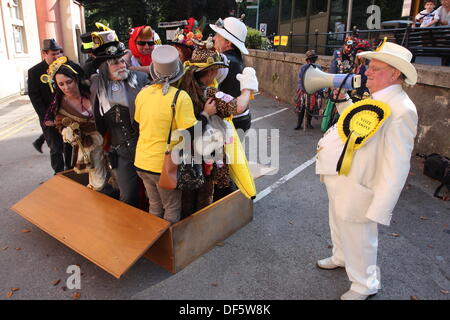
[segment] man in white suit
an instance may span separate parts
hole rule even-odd
[[[378,230],[376,224],[389,225],[393,211],[404,185],[409,172],[411,155],[417,130],[418,117],[415,105],[402,88],[402,84],[414,85],[417,81],[417,73],[411,62],[412,53],[402,46],[384,41],[374,52],[363,52],[357,55],[372,60],[366,72],[368,78],[367,85],[372,95],[372,99],[388,104],[392,113],[373,136],[367,140],[363,146],[355,151],[348,175],[339,175],[336,171],[337,163],[344,147],[344,143],[339,135],[336,125],[329,129],[318,143],[316,169],[326,187],[329,199],[329,222],[333,247],[332,256],[317,262],[318,267],[325,269],[344,267],[352,284],[350,290],[341,296],[341,300],[364,300],[377,293],[380,286],[380,276],[377,264]],[[352,104],[347,96],[348,101],[336,104],[340,113]]]

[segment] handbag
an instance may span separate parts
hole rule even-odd
[[[204,182],[204,178],[201,164],[195,164],[192,156],[191,161],[187,161],[183,153],[183,150],[170,150],[170,146],[173,121],[174,121],[176,101],[181,90],[178,89],[171,104],[172,112],[172,119],[167,142],[163,165],[158,185],[162,188],[172,190],[178,189],[179,190],[194,190],[199,188]],[[172,153],[174,152],[179,152],[177,158],[182,159],[181,163],[177,165],[173,160]]]
[[[423,174],[433,179],[437,180],[441,183],[436,189],[433,196],[442,200],[448,200],[448,198],[440,195],[440,190],[445,186],[450,192],[450,159],[437,153],[433,153],[426,156],[425,155],[417,154],[419,156],[425,159],[424,165]]]

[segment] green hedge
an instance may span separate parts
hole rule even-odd
[[[270,47],[270,42],[268,38],[263,36],[259,30],[249,27],[247,27],[247,34],[246,41],[245,43],[247,48],[252,49],[259,49],[266,50]]]

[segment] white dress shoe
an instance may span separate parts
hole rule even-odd
[[[352,290],[348,290],[347,292],[342,295],[340,299],[343,300],[365,300],[374,295],[376,294],[367,295],[358,293]]]
[[[344,267],[345,266],[336,264],[333,262],[331,257],[327,258],[317,261],[317,266],[322,269],[331,270]]]

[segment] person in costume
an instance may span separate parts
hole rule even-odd
[[[191,58],[194,47],[193,38],[194,40],[194,33],[192,32],[187,33],[189,34],[184,34],[182,30],[178,28],[173,39],[166,44],[168,44],[174,46],[177,50],[179,54],[179,57],[182,63],[183,63]],[[201,33],[198,34],[200,34],[200,41],[203,37]]]
[[[312,118],[311,113],[320,108],[321,104],[322,94],[322,90],[312,94],[307,94],[304,90],[302,85],[302,81],[303,75],[306,70],[311,64],[320,70],[322,70],[321,66],[315,63],[318,57],[316,54],[315,50],[308,50],[305,55],[307,64],[305,64],[300,68],[299,75],[298,87],[296,92],[295,101],[295,110],[298,115],[297,121],[297,125],[293,130],[301,130],[304,119],[305,111],[306,113],[306,120],[307,118],[306,128],[313,129],[311,122]]]
[[[135,107],[135,99],[140,90],[149,83],[147,74],[140,72],[128,70],[124,56],[126,52],[124,44],[120,42],[114,30],[92,32],[93,44],[93,52],[96,58],[94,62],[99,74],[91,75],[91,103],[94,108],[94,113],[97,130],[103,136],[108,133],[110,147],[108,157],[120,191],[120,200],[135,207],[139,207],[139,178],[134,167],[135,150],[139,132],[138,124],[134,121]]]
[[[199,123],[194,114],[194,110],[191,99],[187,93],[173,86],[183,75],[184,71],[183,66],[179,58],[178,51],[170,45],[162,45],[154,50],[152,54],[152,63],[150,67],[150,74],[153,80],[152,84],[141,91],[136,98],[136,110],[134,119],[139,125],[140,132],[136,150],[135,167],[144,184],[149,200],[149,212],[172,223],[179,222],[182,202],[182,191],[177,189],[171,190],[159,187],[159,181],[163,166],[168,137],[170,130],[187,130],[194,137],[194,127],[198,124],[204,128],[206,120]],[[214,103],[209,103],[205,106],[203,118],[215,113],[216,109]],[[171,105],[175,100],[174,113]]]
[[[333,58],[330,67],[329,72],[333,74],[344,74],[351,73],[353,69],[356,55],[355,48],[357,44],[356,39],[352,36],[347,36],[344,41],[344,44],[342,49],[335,50],[333,54]]]
[[[78,72],[69,65],[66,57],[60,57],[49,66],[49,72],[48,76],[55,82],[56,89],[51,105],[46,115],[45,124],[51,127],[56,127],[61,134],[64,142],[69,143],[74,147],[74,157],[76,160],[74,167],[75,172],[80,174],[88,172],[89,176],[89,188],[100,191],[106,186],[107,171],[105,165],[103,147],[103,138],[96,130],[92,107],[90,99],[90,91],[88,86],[82,82],[83,75]]]
[[[208,122],[208,134],[220,133],[222,144],[215,147],[205,147],[205,143],[201,143],[203,148],[198,148],[197,152],[205,156],[209,156],[213,150],[222,149],[227,127],[223,119],[238,114],[247,109],[251,93],[258,91],[258,82],[253,68],[247,68],[238,77],[240,84],[240,95],[235,98],[222,92],[214,85],[220,69],[228,67],[221,54],[214,49],[214,45],[210,37],[206,41],[194,43],[195,49],[190,60],[185,63],[186,70],[179,87],[187,92],[191,98],[193,103],[195,116],[199,120]],[[185,217],[205,207],[213,202],[213,193],[215,186],[219,188],[226,188],[230,186],[231,182],[226,161],[225,155],[222,151],[223,157],[216,162],[210,158],[203,162],[203,171],[205,178],[205,182],[202,187],[196,190],[183,191],[182,217]],[[213,101],[217,111],[215,115],[209,116],[204,112],[204,106]],[[208,119],[200,119],[203,115]]]
[[[223,20],[219,18],[214,25],[210,24],[211,29],[216,33],[214,36],[214,45],[216,50],[226,56],[229,65],[228,72],[224,80],[220,83],[219,88],[221,91],[233,97],[238,97],[240,94],[240,83],[236,78],[237,74],[242,73],[244,68],[244,64],[242,54],[248,54],[248,50],[245,46],[245,41],[247,34],[247,28],[243,22],[234,17],[228,17]],[[236,129],[242,129],[245,133],[251,126],[251,113],[249,107],[248,109],[237,115],[233,116],[233,123]]]
[[[357,43],[355,38],[352,36],[347,36],[344,41],[343,49],[334,50],[332,61],[330,65],[329,72],[333,74],[348,74],[352,73],[355,63],[356,53],[354,49]],[[321,128],[324,132],[330,127],[338,121],[339,114],[336,109],[335,103],[338,102],[336,95],[338,95],[339,90],[333,90],[329,89],[326,93],[329,98],[326,103],[326,107],[324,112],[324,116],[322,120]]]
[[[88,32],[81,35],[80,38],[82,42],[81,48],[81,52],[88,55],[88,59],[86,60],[82,66],[85,76],[85,77],[89,79],[91,75],[95,74],[97,71],[94,64],[95,56],[92,49],[93,45],[91,32]]]
[[[149,26],[143,26],[135,27],[130,30],[130,36],[128,44],[130,51],[124,56],[127,62],[130,70],[143,72],[148,73],[149,67],[152,61],[151,54],[156,46],[161,45],[161,41],[159,35]]]
[[[378,224],[389,225],[395,207],[409,172],[411,155],[417,130],[418,117],[415,105],[403,89],[402,84],[413,85],[417,82],[417,71],[411,63],[412,55],[410,51],[399,45],[385,41],[374,51],[367,51],[357,54],[371,61],[366,71],[367,86],[373,97],[352,104],[347,94],[343,98],[349,101],[336,104],[341,115],[338,123],[328,130],[318,144],[317,151],[316,172],[325,184],[329,200],[329,223],[333,245],[332,256],[317,262],[318,267],[325,269],[344,267],[351,282],[350,290],[340,297],[344,300],[363,300],[376,293],[380,287],[380,276],[377,261],[378,235]]]
[[[28,78],[27,82],[28,88],[28,94],[32,104],[39,118],[43,134],[32,143],[35,149],[42,153],[42,146],[45,140],[50,150],[50,162],[55,174],[64,170],[70,168],[71,149],[64,150],[64,145],[60,134],[55,128],[45,126],[44,119],[51,102],[52,92],[52,83],[41,82],[41,75],[46,74],[49,67],[61,54],[61,47],[56,43],[55,39],[44,39],[42,52],[44,59],[39,63],[28,70]]]
[[[356,55],[354,67],[352,73],[361,75],[361,85],[359,88],[352,90],[350,96],[353,102],[357,102],[358,101],[369,97],[370,95],[369,91],[366,85],[367,77],[365,73],[367,69],[367,59],[361,56],[358,56],[358,53],[372,50],[371,49],[371,44],[366,40],[358,39],[355,48]]]

